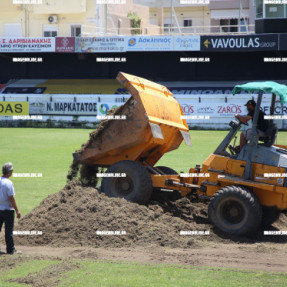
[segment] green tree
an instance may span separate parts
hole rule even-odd
[[[141,19],[137,14],[133,12],[129,12],[127,16],[127,17],[130,21],[131,28],[134,28],[132,29],[131,30],[131,34],[135,35],[136,34],[140,34],[142,33],[141,26]]]

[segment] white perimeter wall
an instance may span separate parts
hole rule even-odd
[[[29,107],[30,115],[38,115],[43,116],[43,121],[49,120],[62,121],[83,121],[92,123],[100,121],[96,115],[104,116],[107,109],[121,105],[130,97],[127,95],[67,95],[52,94],[47,95],[43,94],[39,95],[31,94],[32,95],[14,94],[0,94],[0,102],[4,101],[8,102],[11,101],[29,101]],[[252,99],[252,95],[245,94],[235,95],[175,95],[182,108],[185,115],[190,116],[204,117],[209,116],[209,119],[187,119],[188,126],[197,127],[208,129],[220,129],[229,128],[228,123],[234,118],[234,114],[248,114],[244,105],[249,99]],[[271,95],[264,95],[262,103],[262,107],[266,114],[269,114],[269,108],[271,101]],[[275,121],[280,129],[287,129],[287,121],[277,120]],[[282,109],[279,100],[276,104],[276,111],[278,115],[282,114]],[[13,120],[13,116],[0,116],[0,120]],[[283,106],[283,115],[287,116],[287,106]],[[255,101],[257,96],[253,94]]]

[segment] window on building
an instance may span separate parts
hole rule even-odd
[[[183,22],[183,26],[186,27],[192,27],[192,19],[184,19]]]
[[[57,37],[57,31],[44,31],[44,37]]]
[[[81,25],[71,25],[71,36],[74,37],[80,37],[81,35]]]
[[[164,18],[164,32],[173,32],[174,30],[174,21],[175,20],[171,21],[171,18]],[[172,22],[172,26],[171,24]]]
[[[223,32],[229,32],[229,20],[227,19],[220,19],[220,24],[222,33]]]
[[[224,32],[238,32],[239,27],[238,20],[239,19],[221,19],[220,21],[221,31]],[[240,23],[240,30],[241,32],[245,32],[247,31],[248,19],[245,19],[241,18]]]
[[[265,7],[265,17],[268,18],[283,18],[284,16],[284,5],[280,4],[266,4]]]
[[[248,19],[243,19],[243,17],[240,21],[240,32],[247,32],[247,28],[249,23]]]
[[[221,19],[220,22],[220,26],[222,26],[222,29],[221,27],[222,32],[236,32],[238,31],[237,22],[238,24],[238,19]]]
[[[44,38],[45,37],[57,37],[58,33],[58,29],[56,25],[45,25],[43,31]]]
[[[237,28],[238,23],[238,19],[230,19],[230,32],[237,32],[238,30],[238,26]]]
[[[171,31],[172,33],[173,29],[173,25],[169,24],[164,24],[164,32],[168,32]]]
[[[287,4],[263,4],[264,0],[255,0],[256,12],[256,17],[257,19],[262,18],[287,18]]]
[[[263,0],[255,0],[255,4],[256,8],[255,7],[256,11],[256,18],[263,18]]]

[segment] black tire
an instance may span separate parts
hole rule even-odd
[[[239,235],[247,235],[252,233],[256,231],[261,223],[262,215],[262,208],[260,203],[256,196],[244,187],[238,186],[227,186],[217,191],[212,198],[209,204],[208,211],[209,219],[215,227],[228,234]]]
[[[142,165],[136,162],[130,161],[121,161],[114,164],[107,169],[106,173],[125,173],[127,177],[105,177],[102,179],[101,190],[107,195],[111,197],[117,197],[124,198],[129,201],[138,203],[143,204],[147,203],[151,196],[152,192],[152,182],[151,177],[146,168]]]
[[[165,174],[169,175],[178,174],[178,172],[177,172],[171,168],[164,166],[157,166],[156,168],[163,172]]]
[[[269,227],[276,221],[279,219],[281,212],[275,207],[263,207],[262,210],[262,218],[261,225],[260,225],[262,228]]]

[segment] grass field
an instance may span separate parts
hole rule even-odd
[[[238,270],[224,268],[220,269],[199,267],[193,267],[163,264],[159,265],[107,261],[75,260],[66,261],[54,260],[32,260],[16,266],[13,270],[0,271],[0,286],[10,287],[25,286],[30,283],[33,286],[67,286],[71,287],[86,286],[117,287],[125,287],[129,286],[136,287],[148,287],[152,286],[161,287],[189,287],[193,286],[210,287],[220,287],[229,286],[240,287],[249,286],[252,281],[252,287],[276,286],[283,287],[287,284],[287,274],[245,270],[238,271]],[[60,270],[56,277],[50,275],[54,269]],[[75,268],[69,271],[70,267]],[[48,285],[43,285],[44,281]]]
[[[82,145],[88,138],[90,130],[58,129],[37,129],[1,128],[0,147],[0,165],[10,160],[14,165],[14,173],[42,173],[43,177],[35,178],[11,178],[15,185],[17,201],[23,216],[25,215],[41,202],[45,197],[58,191],[65,185],[67,172],[72,160],[72,153]],[[141,264],[101,262],[95,261],[80,261],[78,269],[72,271],[65,276],[59,275],[61,280],[61,286],[79,286],[79,281],[82,286],[192,286],[249,286],[252,279],[252,286],[287,286],[287,274],[274,274],[257,271],[244,272],[237,270],[227,270],[221,269],[211,270],[207,268],[197,269],[180,266],[172,267],[164,265],[158,265],[154,266]],[[167,154],[159,161],[158,165],[168,166],[178,171],[188,172],[189,168],[202,163],[207,156],[215,149],[227,133],[227,131],[191,131],[192,148],[182,144],[179,149]],[[8,280],[27,276],[31,272],[36,274],[50,265],[59,262],[55,261],[37,260],[39,261],[28,261],[18,266],[12,266],[9,271],[0,271],[0,286],[24,286],[16,282],[7,283]],[[277,143],[282,144],[287,143],[287,132],[279,132]],[[95,281],[100,283],[97,285],[92,285]]]
[[[10,178],[14,181],[18,204],[23,215],[27,213],[41,202],[48,195],[56,192],[62,188],[66,181],[66,176],[68,168],[72,161],[72,152],[79,148],[81,144],[87,140],[89,131],[85,130],[45,129],[6,129],[2,128],[0,142],[1,147],[0,154],[0,161],[1,165],[10,160],[14,166],[14,173],[42,173],[42,177],[36,178]]]

